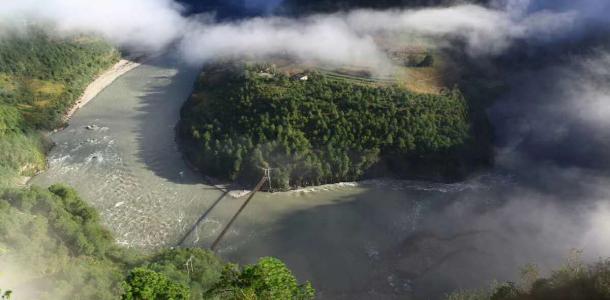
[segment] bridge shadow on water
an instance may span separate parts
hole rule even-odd
[[[218,197],[210,206],[197,220],[191,227],[178,242],[175,247],[179,247],[183,246],[186,241],[196,229],[200,226],[202,221],[206,219],[208,216],[221,201],[224,198],[228,195],[228,191],[226,191]]]
[[[292,212],[272,224],[261,225],[250,228],[248,219],[265,218],[252,209],[236,227],[242,232],[239,236],[235,235],[223,242],[226,252],[221,251],[222,255],[242,263],[252,263],[258,257],[271,256],[280,258],[294,271],[300,281],[310,280],[319,292],[322,299],[402,299],[406,296],[438,289],[445,291],[441,279],[432,287],[419,285],[438,268],[462,259],[465,251],[474,248],[465,241],[479,234],[474,228],[452,228],[446,224],[431,226],[427,220],[438,211],[443,211],[458,195],[447,197],[443,193],[424,191],[389,191],[373,188],[361,194],[342,197],[324,205]],[[248,229],[254,231],[253,238],[233,250],[228,250],[231,244],[240,244],[239,238],[245,236]],[[432,252],[432,247],[440,249]],[[410,284],[414,290],[408,290]]]

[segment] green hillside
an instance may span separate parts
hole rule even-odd
[[[152,252],[123,248],[117,245],[111,233],[102,226],[98,213],[78,196],[74,190],[56,184],[46,189],[35,187],[18,189],[14,187],[19,176],[32,175],[45,167],[45,152],[49,146],[41,132],[62,126],[64,116],[90,82],[101,72],[111,66],[121,57],[114,47],[96,38],[81,36],[62,38],[51,36],[38,29],[31,29],[26,33],[4,36],[0,48],[0,279],[3,283],[0,298],[11,296],[15,299],[221,299],[304,299],[312,299],[314,292],[309,283],[299,284],[283,262],[273,258],[262,258],[257,264],[241,267],[223,262],[211,252],[203,249],[162,249]],[[185,269],[185,261],[190,261],[191,270]]]
[[[62,126],[63,122],[62,118],[82,93],[86,87],[99,73],[113,65],[120,57],[119,52],[112,46],[97,38],[78,36],[63,38],[51,36],[41,30],[33,28],[27,32],[11,34],[2,37],[0,45],[0,187],[13,185],[19,175],[29,176],[43,169],[45,165],[44,151],[47,146],[37,130],[50,130]]]
[[[308,283],[298,284],[295,278],[281,261],[271,258],[263,258],[257,264],[241,267],[223,262],[211,252],[203,249],[164,249],[148,253],[120,247],[115,243],[112,234],[101,225],[99,215],[71,189],[60,185],[54,185],[49,188],[9,189],[0,193],[0,279],[8,285],[1,288],[12,290],[15,299],[155,299],[163,300],[198,299],[312,299],[314,292]],[[190,270],[185,269],[186,261],[190,261]]]

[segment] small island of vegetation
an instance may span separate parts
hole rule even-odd
[[[415,93],[397,85],[332,74],[314,70],[291,76],[277,70],[273,65],[265,64],[225,63],[206,67],[196,83],[194,92],[182,111],[179,132],[186,155],[206,175],[250,185],[256,183],[262,175],[264,168],[271,168],[272,188],[282,190],[297,187],[358,180],[369,177],[389,176],[452,179],[464,174],[468,166],[463,154],[475,143],[472,135],[468,104],[458,89],[448,89],[435,93]]]

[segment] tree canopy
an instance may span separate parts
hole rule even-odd
[[[210,251],[202,249],[161,249],[148,253],[141,250],[123,248],[116,244],[110,232],[102,226],[98,213],[78,196],[73,189],[60,185],[54,185],[46,189],[35,187],[24,189],[8,189],[0,192],[0,264],[6,274],[16,279],[16,285],[10,287],[18,299],[155,299],[175,299],[209,300],[227,299],[217,296],[216,287],[233,286],[232,276],[225,275],[229,268],[248,280],[248,286],[242,286],[256,299],[265,299],[269,295],[284,295],[289,292],[300,293],[301,287],[286,267],[278,260],[268,259],[272,264],[266,262],[241,268],[224,262]],[[309,285],[304,285],[309,293],[313,291]],[[189,261],[189,268],[184,267]]]
[[[187,286],[172,281],[165,275],[146,268],[140,267],[132,270],[123,284],[124,292],[122,296],[122,300],[185,300],[190,299],[190,291]]]
[[[84,89],[99,73],[118,61],[120,54],[114,47],[100,39],[88,36],[74,36],[65,38],[53,37],[41,29],[33,27],[23,34],[9,34],[5,36],[0,44],[0,105],[7,105],[18,110],[25,120],[27,125],[31,127],[46,129],[52,129],[61,124],[63,115],[81,95]],[[0,109],[0,131],[7,120],[6,114]],[[9,119],[16,124],[14,111]]]
[[[438,173],[449,173],[457,163],[456,153],[470,140],[470,123],[467,103],[457,88],[438,94],[416,94],[395,86],[335,78],[313,71],[307,74],[307,80],[302,80],[269,70],[268,66],[240,66],[218,65],[206,68],[197,82],[192,97],[182,109],[180,131],[187,157],[207,175],[253,184],[259,180],[265,168],[272,168],[272,186],[279,189],[362,179],[373,168],[383,164],[400,177],[419,175],[415,165],[420,161],[436,162],[442,168]],[[427,164],[429,173],[437,172],[431,164]],[[382,172],[383,177],[391,172]]]
[[[522,283],[509,282],[498,284],[488,289],[455,292],[447,296],[446,300],[528,300],[532,299],[539,300],[587,300],[591,299],[606,300],[610,299],[610,260],[606,259],[593,264],[587,265],[579,260],[571,258],[565,265],[554,271],[546,278],[537,276],[539,273],[535,265],[528,265],[522,271]]]
[[[305,300],[314,299],[315,292],[310,283],[298,284],[294,276],[284,263],[277,259],[268,257],[260,259],[257,264],[247,266],[241,269],[235,265],[228,264],[223,271],[220,281],[211,289],[206,294],[223,299],[232,299],[236,300],[249,299],[258,299],[263,300],[282,299]]]

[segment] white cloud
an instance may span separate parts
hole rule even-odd
[[[152,50],[160,49],[181,35],[186,21],[181,15],[181,7],[171,0],[95,0],[91,1],[73,0],[21,0],[17,1],[4,1],[0,9],[0,19],[21,26],[25,20],[37,22],[48,22],[56,26],[62,32],[95,32],[120,45],[134,46]]]
[[[439,40],[448,37],[464,39],[469,51],[473,55],[498,53],[506,49],[514,39],[544,36],[560,32],[573,21],[575,15],[571,13],[543,11],[532,15],[518,16],[511,10],[500,10],[471,5],[413,10],[388,10],[384,11],[362,10],[292,19],[276,17],[258,18],[222,23],[202,21],[198,17],[182,17],[182,7],[170,0],[98,0],[92,1],[70,0],[22,0],[3,3],[0,13],[0,19],[19,25],[23,19],[52,23],[63,32],[81,31],[98,33],[117,44],[155,51],[179,41],[188,61],[199,62],[221,56],[288,54],[304,59],[316,59],[324,62],[365,64],[371,66],[385,65],[386,59],[373,37],[379,33],[397,33],[414,34]]]

